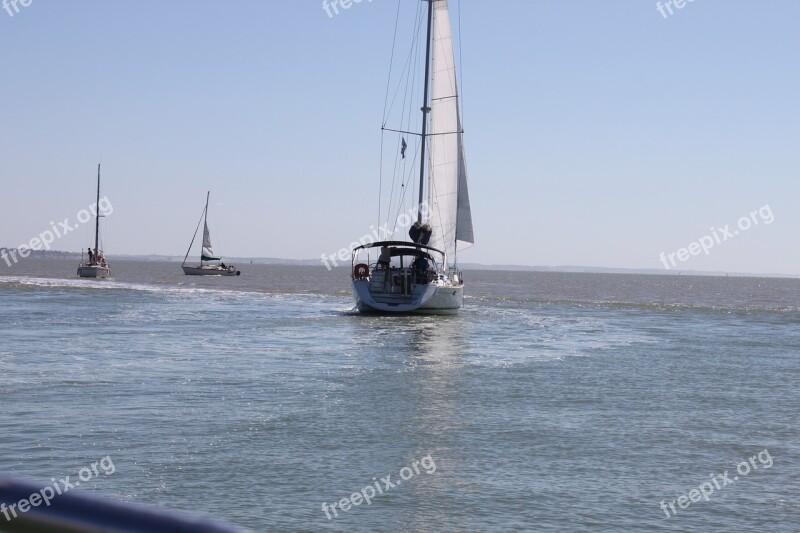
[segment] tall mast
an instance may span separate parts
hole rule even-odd
[[[208,207],[210,195],[210,191],[208,191],[207,194],[207,198],[206,205],[204,211],[204,240],[201,246],[201,266],[203,263],[203,257],[204,251],[203,246],[205,246],[205,232],[207,228],[207,219]]]
[[[99,211],[100,189],[100,164],[98,164],[97,190],[97,197],[95,205],[96,215],[95,241],[94,252],[95,259],[98,255],[99,243],[99,220],[100,216]]]
[[[425,166],[428,114],[431,109],[428,104],[429,96],[430,66],[431,46],[433,13],[433,0],[426,0],[428,4],[427,37],[426,43],[425,78],[424,87],[423,106],[421,110],[423,115],[422,130],[422,140],[420,166],[419,204],[418,209],[418,223],[422,223]]]

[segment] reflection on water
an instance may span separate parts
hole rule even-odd
[[[797,280],[674,278],[531,273],[469,272],[466,306],[454,317],[355,315],[347,272],[310,267],[247,266],[241,278],[187,279],[176,264],[114,261],[116,279],[108,283],[73,279],[74,265],[55,261],[31,262],[27,271],[0,278],[2,344],[0,348],[0,469],[45,482],[105,455],[113,457],[117,472],[94,487],[105,495],[192,511],[202,510],[259,531],[381,531],[398,524],[406,531],[577,530],[597,528],[609,531],[719,529],[779,530],[795,517],[784,503],[797,500],[800,436],[788,413],[800,412],[795,355],[800,351]],[[657,502],[682,493],[735,460],[768,447],[776,464],[762,476],[752,476],[709,505],[692,505],[691,513],[666,523]],[[429,454],[437,472],[415,476],[392,490],[329,521],[320,506],[341,499]]]

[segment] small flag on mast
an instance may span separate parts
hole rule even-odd
[[[407,147],[407,144],[404,138],[402,138],[401,147],[401,155],[404,160],[405,158],[406,151]]]

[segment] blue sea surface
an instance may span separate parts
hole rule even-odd
[[[242,265],[242,278],[187,278],[173,263],[112,261],[113,281],[77,280],[71,262],[35,259],[0,276],[0,471],[44,485],[109,456],[114,473],[101,472],[79,488],[102,496],[214,516],[254,531],[800,531],[800,364],[800,279],[785,279],[466,271],[466,301],[461,314],[450,317],[380,317],[354,314],[347,270],[304,266]],[[688,501],[690,490],[713,486],[707,500]],[[714,486],[725,474],[736,482]]]

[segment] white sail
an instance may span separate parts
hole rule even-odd
[[[202,249],[202,255],[201,259],[204,261],[216,260],[217,259],[214,255],[211,242],[209,229],[206,221],[204,224],[204,229]]]
[[[447,0],[436,0],[433,5],[432,82],[429,183],[429,209],[428,220],[433,229],[430,245],[445,251],[450,259],[455,258],[455,252],[470,247],[474,242],[471,211],[469,201],[457,86],[454,48]]]

